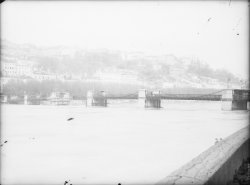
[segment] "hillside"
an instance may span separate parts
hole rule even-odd
[[[95,83],[124,84],[164,89],[169,88],[190,88],[213,89],[221,89],[229,87],[240,88],[244,81],[235,76],[231,73],[225,70],[213,69],[207,64],[198,60],[194,60],[187,58],[180,58],[173,55],[168,55],[154,56],[145,54],[141,52],[127,52],[103,50],[84,50],[77,48],[72,48],[61,46],[45,48],[26,44],[27,45],[19,45],[2,40],[1,44],[1,59],[2,63],[12,62],[16,63],[20,62],[28,65],[31,69],[31,74],[45,74],[48,76],[55,76],[55,79],[62,81],[95,82]],[[34,79],[36,76],[23,75],[22,78]],[[2,74],[2,77],[10,77],[10,76]]]

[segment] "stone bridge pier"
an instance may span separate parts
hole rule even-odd
[[[237,89],[226,89],[225,91],[224,89],[221,100],[222,104],[222,110],[249,110],[250,91],[249,90]]]

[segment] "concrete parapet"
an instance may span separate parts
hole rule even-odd
[[[157,183],[157,185],[167,185],[176,184],[174,185],[182,184],[189,185],[193,184],[206,185],[226,185],[228,181],[232,180],[236,169],[238,169],[241,164],[243,159],[249,158],[249,127],[246,127],[233,134],[227,138],[219,142],[201,154],[179,169],[175,171]]]

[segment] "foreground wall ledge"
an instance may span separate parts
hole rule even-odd
[[[157,183],[157,185],[183,184],[187,185],[192,184],[206,185],[219,184],[227,184],[228,181],[232,179],[236,169],[238,169],[241,164],[242,160],[247,158],[249,155],[249,125],[248,127],[243,128],[221,141],[211,147],[205,151],[185,165],[179,169],[170,174],[166,177]]]

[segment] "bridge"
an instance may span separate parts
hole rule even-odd
[[[160,91],[153,91],[142,89],[137,92],[131,93],[132,94],[118,95],[110,94],[103,91],[99,91],[91,92],[93,91],[88,91],[86,96],[84,96],[79,100],[86,101],[86,106],[98,106],[107,107],[108,103],[108,99],[138,99],[138,102],[141,107],[150,108],[161,108],[161,100],[193,100],[216,101],[221,101],[221,110],[250,110],[250,90],[246,89],[224,89],[216,91],[206,94],[177,94],[163,93]],[[47,98],[33,95],[31,96],[23,95],[25,96],[19,97],[15,96],[14,98],[2,95],[1,99],[1,103],[27,104],[38,105],[40,104],[69,105],[72,99],[69,94],[62,96],[51,96]]]

